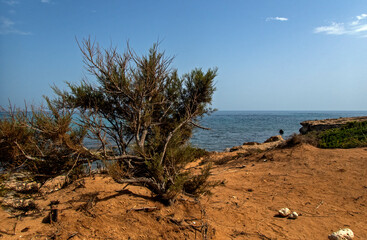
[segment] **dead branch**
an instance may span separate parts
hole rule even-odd
[[[15,233],[11,233],[0,229],[0,233],[2,233],[8,235],[17,235]]]
[[[15,141],[15,143],[20,151],[21,151],[24,157],[29,160],[36,161],[43,161],[40,159],[38,159],[34,157],[27,155],[18,143]],[[24,161],[23,165],[25,163]]]
[[[156,207],[143,207],[139,208],[132,208],[127,211],[138,211],[151,212],[156,210],[160,210]]]

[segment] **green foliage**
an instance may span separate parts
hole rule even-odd
[[[29,151],[29,144],[32,138],[33,130],[29,128],[24,127],[27,117],[26,112],[21,112],[17,111],[10,115],[4,117],[0,119],[0,167],[4,169],[9,169],[21,165],[24,161],[20,150],[16,144],[24,146],[24,151]]]
[[[158,45],[154,44],[147,55],[138,56],[129,47],[125,53],[119,54],[115,48],[103,49],[88,39],[80,45],[86,67],[89,72],[97,81],[97,85],[84,81],[79,84],[68,84],[70,91],[62,91],[54,86],[54,90],[58,97],[52,102],[60,109],[76,109],[80,114],[81,122],[88,127],[88,136],[99,141],[101,150],[97,155],[104,160],[116,160],[116,164],[110,164],[110,173],[116,182],[140,185],[148,187],[158,198],[164,201],[169,201],[175,197],[192,177],[185,169],[186,164],[202,153],[188,145],[188,141],[191,137],[193,128],[197,127],[199,119],[213,111],[210,106],[215,89],[214,84],[217,69],[210,69],[204,73],[201,69],[195,69],[179,78],[176,70],[169,67],[174,58],[166,58],[164,52],[158,51]],[[204,186],[208,177],[198,179],[200,185]],[[114,146],[118,151],[110,151]]]
[[[290,137],[286,142],[283,147],[292,147],[301,143],[306,143],[315,146],[323,148],[349,148],[362,147],[367,146],[367,121],[363,122],[351,122],[347,124],[340,127],[321,131],[319,132],[315,131],[309,132],[305,135],[295,134]]]
[[[85,132],[83,128],[71,128],[72,112],[64,111],[60,111],[53,106],[47,98],[49,112],[42,108],[34,109],[27,113],[27,109],[23,110],[10,107],[7,112],[7,116],[0,119],[0,167],[6,170],[11,171],[19,169],[31,172],[37,180],[44,181],[49,178],[68,172],[74,166],[80,166],[82,162],[82,155],[80,151]]]
[[[326,148],[347,148],[362,147],[367,146],[367,121],[363,122],[351,122],[340,128],[336,128],[323,131],[319,135],[319,147]]]

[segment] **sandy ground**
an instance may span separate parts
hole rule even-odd
[[[0,239],[179,239],[326,239],[329,234],[341,228],[348,227],[352,229],[356,239],[367,239],[367,148],[327,150],[313,147],[309,145],[300,145],[295,147],[255,153],[249,156],[241,152],[217,153],[208,158],[214,163],[212,179],[225,182],[221,185],[215,188],[212,195],[203,197],[199,201],[185,196],[180,196],[174,205],[168,207],[152,200],[148,191],[142,187],[126,186],[114,183],[109,177],[103,176],[88,177],[61,190],[40,198],[36,201],[40,209],[39,213],[30,213],[25,216],[13,217],[0,208]],[[42,224],[42,219],[47,215],[49,207],[46,205],[52,200],[60,200],[58,222],[50,224]],[[286,207],[302,215],[295,220],[275,216],[278,209]],[[151,211],[137,211],[143,207]]]

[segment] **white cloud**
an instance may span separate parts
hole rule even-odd
[[[334,21],[331,25],[327,26],[321,26],[314,29],[314,32],[317,33],[323,33],[331,35],[341,35],[346,33],[346,31],[343,23],[334,23]]]
[[[354,21],[350,24],[352,25],[355,26],[353,25],[357,25],[361,22],[360,21],[367,18],[367,14],[362,14],[358,16],[356,16],[356,19],[358,19]]]
[[[288,21],[288,18],[282,17],[270,17],[266,18],[266,21]]]
[[[29,35],[32,33],[22,31],[15,28],[15,23],[9,19],[4,17],[0,17],[0,35],[16,34],[19,35]]]
[[[356,17],[359,21],[360,20],[367,18],[367,14],[362,14]]]
[[[20,3],[16,0],[3,0],[2,2],[11,6],[18,4]]]
[[[354,29],[354,32],[358,33],[361,32],[367,31],[367,24],[363,24],[365,25],[360,25]]]
[[[360,35],[367,31],[367,14],[363,14],[356,16],[354,21],[350,22],[342,23],[338,23],[332,22],[330,25],[317,27],[314,29],[314,33],[322,33],[330,35]]]

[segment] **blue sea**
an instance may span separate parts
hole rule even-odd
[[[191,140],[192,145],[198,147],[203,148],[209,151],[222,151],[226,148],[241,145],[245,142],[263,142],[271,136],[278,135],[281,128],[284,132],[283,138],[286,138],[294,133],[298,133],[301,127],[300,122],[308,120],[318,120],[332,118],[363,116],[367,116],[367,111],[216,111],[212,115],[204,117],[201,121],[201,125],[210,128],[211,130],[196,129]]]
[[[198,147],[211,151],[222,151],[226,148],[241,145],[245,142],[263,142],[271,136],[278,135],[281,128],[284,132],[283,138],[286,138],[294,133],[298,133],[301,127],[300,122],[308,120],[318,120],[330,118],[334,118],[360,116],[367,116],[367,111],[218,111],[201,119],[200,124],[212,130],[195,129],[191,141],[192,145]],[[86,140],[85,144],[89,147],[93,147],[96,143],[90,140]],[[0,118],[6,116],[6,113],[0,112]]]

